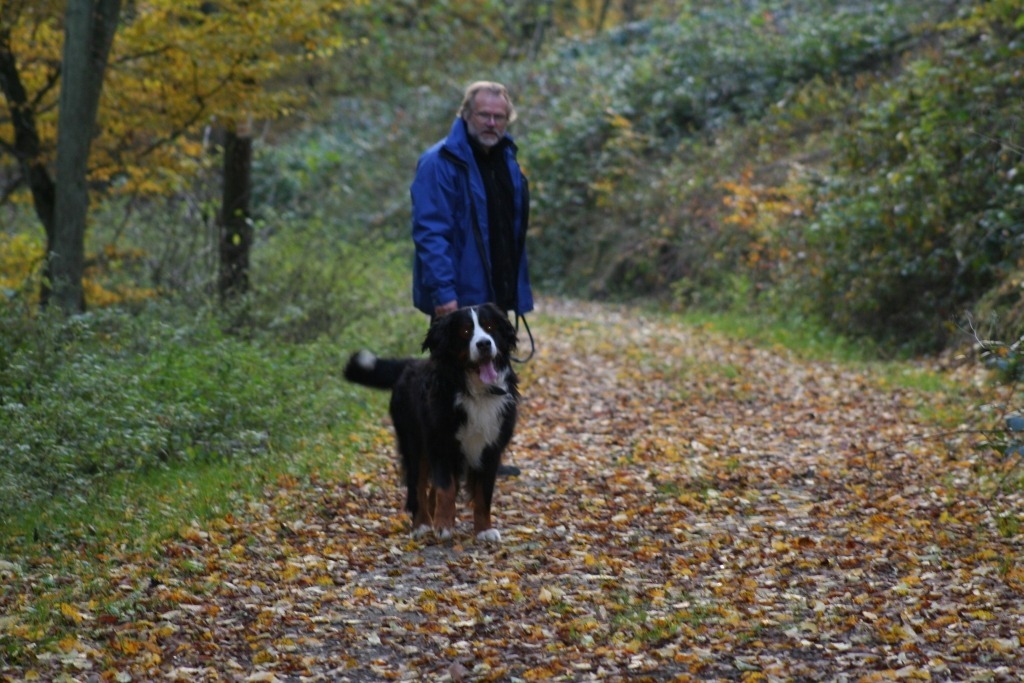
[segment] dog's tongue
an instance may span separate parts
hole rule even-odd
[[[479,376],[481,381],[486,384],[492,384],[497,381],[498,375],[493,363],[494,362],[487,362],[479,367]]]

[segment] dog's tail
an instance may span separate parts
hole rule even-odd
[[[365,349],[352,354],[344,370],[344,377],[349,381],[369,387],[381,389],[392,389],[405,368],[412,362],[412,359],[387,359],[379,358],[373,353]]]

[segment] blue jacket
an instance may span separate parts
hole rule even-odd
[[[434,145],[420,157],[410,190],[412,202],[412,235],[415,247],[413,274],[413,298],[415,307],[431,316],[436,306],[457,299],[460,306],[476,305],[494,300],[490,278],[491,269],[488,218],[484,185],[474,158],[464,121],[457,117],[447,137]],[[522,314],[533,310],[533,297],[529,282],[525,243],[529,203],[528,184],[516,160],[516,147],[513,142],[504,147],[514,190],[515,215],[513,223],[519,256],[516,313]]]

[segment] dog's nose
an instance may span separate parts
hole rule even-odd
[[[489,339],[482,339],[477,342],[477,346],[478,350],[484,353],[492,353],[493,351],[492,341]]]

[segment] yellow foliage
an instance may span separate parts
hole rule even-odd
[[[87,616],[74,606],[67,603],[61,603],[59,606],[60,613],[68,620],[76,624],[82,623],[87,617]]]
[[[78,639],[72,636],[67,636],[60,639],[57,644],[58,648],[65,653],[73,652],[79,649],[80,645]]]
[[[326,58],[348,43],[334,17],[344,8],[367,4],[368,0],[221,0],[211,12],[209,3],[149,0],[125,8],[114,41],[102,93],[96,137],[90,158],[91,180],[106,182],[117,178],[116,189],[125,193],[167,194],[175,187],[152,176],[152,169],[163,169],[172,177],[186,176],[205,153],[200,141],[203,128],[212,124],[234,129],[277,117],[302,102],[303,92],[287,86],[288,79],[313,61]],[[50,166],[55,158],[60,69],[65,3],[54,0],[0,4],[0,26],[10,30],[10,44],[39,134],[42,162]],[[0,116],[0,147],[13,148],[13,129],[8,116]]]
[[[632,129],[632,124],[630,120],[620,114],[613,112],[609,112],[609,122],[614,128],[621,129]]]
[[[620,25],[625,21],[637,19],[635,8],[632,12],[627,12],[617,3],[598,3],[591,0],[572,0],[568,2],[554,3],[546,7],[546,12],[550,13],[550,19],[560,32],[570,35],[590,35]],[[656,7],[648,11],[656,11]]]
[[[530,669],[524,672],[523,675],[524,680],[531,681],[537,681],[550,680],[556,676],[559,672],[548,666],[543,666]]]
[[[136,303],[153,298],[157,295],[156,290],[150,288],[116,287],[108,289],[95,280],[85,277],[83,281],[83,288],[87,307],[105,307],[125,303]]]
[[[720,186],[729,193],[723,198],[723,202],[731,211],[722,221],[727,224],[736,226],[750,238],[746,252],[747,265],[753,269],[769,269],[794,257],[790,250],[776,243],[775,236],[787,219],[794,216],[805,215],[812,210],[806,186],[793,178],[782,187],[771,187],[753,182],[753,170],[748,168],[743,171],[739,180],[722,182]]]
[[[728,223],[738,225],[753,233],[761,233],[769,231],[782,217],[802,212],[807,209],[805,197],[806,193],[802,185],[791,183],[782,187],[769,187],[753,183],[753,171],[749,168],[744,170],[738,182],[724,182],[720,185],[731,193],[723,199],[724,204],[732,209],[732,213],[724,221]]]
[[[143,650],[144,645],[137,640],[124,638],[115,640],[114,645],[115,648],[125,654],[134,655]]]
[[[17,290],[23,287],[39,273],[44,257],[44,245],[38,240],[27,234],[9,235],[0,232],[0,290]]]
[[[88,261],[92,263],[84,272],[83,287],[87,307],[102,307],[126,303],[136,303],[159,296],[156,289],[111,283],[126,262],[140,261],[146,254],[140,250],[125,250],[106,244],[99,253],[88,256]],[[29,234],[8,235],[0,232],[0,291],[25,291],[34,299],[38,297],[39,285],[45,254],[45,244]]]

